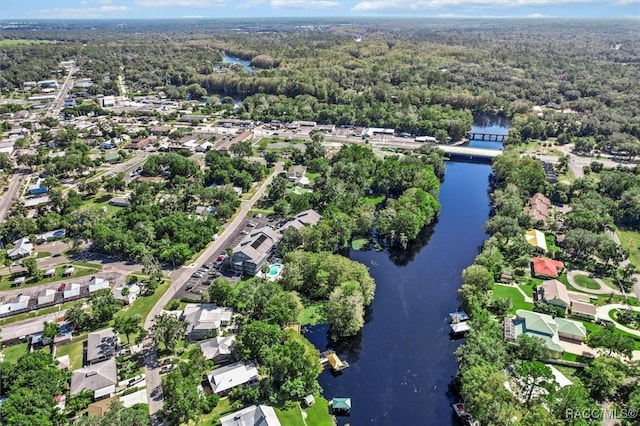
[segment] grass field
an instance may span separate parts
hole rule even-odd
[[[626,231],[618,229],[617,228],[616,233],[620,240],[621,244],[625,249],[629,250],[629,259],[631,263],[640,268],[640,232],[634,231]]]
[[[601,287],[600,286],[596,281],[589,277],[585,275],[580,274],[576,274],[574,277],[576,284],[582,287],[590,289],[598,289]]]
[[[524,297],[519,290],[513,287],[506,286],[502,285],[494,285],[493,288],[492,300],[501,299],[505,299],[510,298],[512,302],[513,306],[510,312],[513,313],[519,309],[531,310],[534,308],[532,303],[525,302]]]
[[[74,341],[57,347],[56,350],[56,358],[61,357],[65,355],[69,355],[70,361],[71,367],[70,365],[71,370],[82,368],[83,360],[83,349],[84,343],[88,339],[86,334],[82,336],[74,338]]]
[[[12,363],[16,363],[19,358],[23,355],[27,353],[28,347],[26,343],[18,344],[6,347],[1,351],[4,355],[4,362]]]
[[[276,414],[280,422],[284,426],[333,426],[334,424],[332,416],[329,412],[328,405],[328,401],[316,395],[315,398],[315,403],[310,407],[302,409],[299,403],[295,403],[292,407],[288,408],[283,407],[275,408]],[[307,418],[303,419],[302,414],[303,410]]]
[[[534,289],[534,288],[542,283],[542,280],[536,279],[531,279],[526,282],[527,283],[519,284],[518,285],[524,292],[526,294],[532,297]]]
[[[297,321],[302,325],[314,325],[319,324],[325,321],[322,304],[314,304],[304,308],[298,316]]]
[[[53,41],[46,40],[24,39],[0,39],[0,46],[16,45],[27,44],[37,44],[52,43],[56,43]]]

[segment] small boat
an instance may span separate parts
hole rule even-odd
[[[474,421],[470,414],[466,410],[462,402],[457,402],[459,403],[452,404],[452,407],[457,416],[464,425],[471,426],[480,426],[480,421]]]

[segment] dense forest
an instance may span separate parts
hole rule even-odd
[[[115,76],[123,74],[128,85],[141,95],[162,88],[169,97],[186,98],[185,86],[197,85],[210,95],[246,98],[242,115],[258,119],[295,119],[314,120],[325,123],[391,127],[414,133],[434,134],[441,140],[461,138],[471,125],[471,112],[494,111],[509,117],[530,111],[533,105],[551,105],[558,110],[542,120],[526,116],[516,123],[517,138],[559,136],[616,136],[634,142],[640,131],[640,98],[637,33],[633,21],[589,22],[568,21],[506,22],[379,21],[366,19],[345,25],[312,22],[314,30],[265,21],[265,27],[234,21],[203,21],[187,27],[177,22],[171,31],[160,30],[155,23],[143,23],[135,28],[104,23],[85,31],[80,23],[73,38],[67,34],[66,27],[37,29],[38,37],[56,42],[56,50],[44,44],[0,46],[0,86],[7,90],[21,87],[22,82],[50,77],[62,58],[75,57],[85,77],[94,78],[93,92],[116,93]],[[257,72],[246,72],[239,66],[219,63],[225,53],[253,61]],[[4,31],[5,38],[34,38],[33,29]],[[363,36],[360,43],[353,40],[355,34]]]

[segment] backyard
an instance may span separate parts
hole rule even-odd
[[[492,300],[501,299],[511,299],[513,306],[509,312],[513,314],[519,309],[529,310],[533,310],[533,303],[525,302],[523,294],[515,287],[505,285],[495,284],[493,288]]]

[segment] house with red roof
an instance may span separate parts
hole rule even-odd
[[[564,268],[564,264],[563,262],[551,259],[536,257],[532,258],[532,276],[539,278],[557,278],[560,274],[560,273]]]

